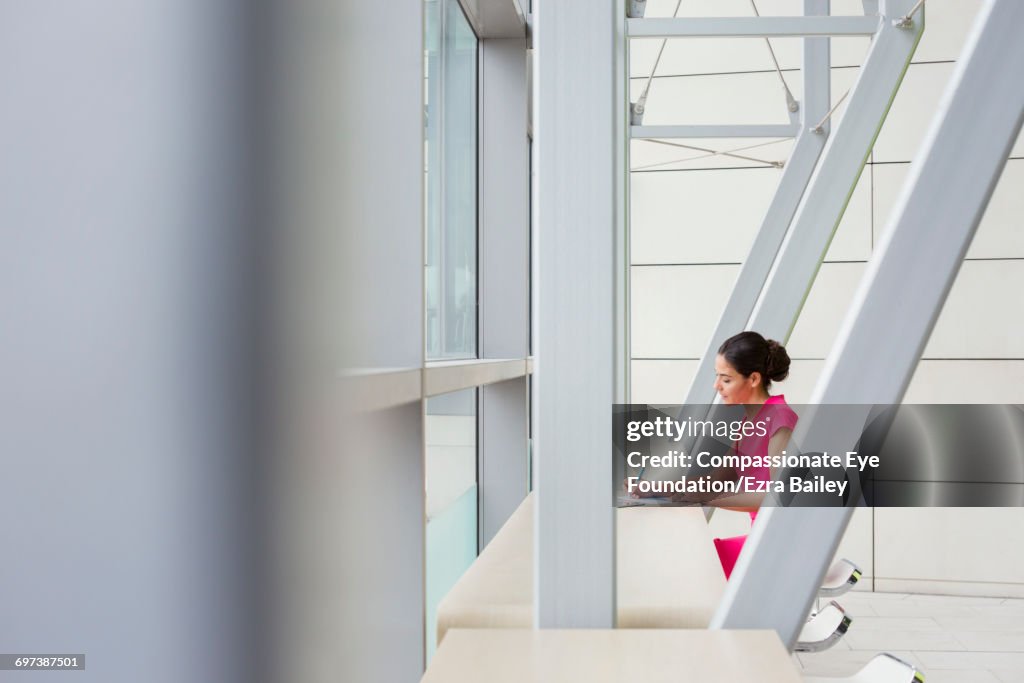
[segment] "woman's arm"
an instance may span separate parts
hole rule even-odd
[[[715,507],[744,512],[752,512],[758,510],[764,499],[764,493],[744,493],[735,495],[715,498],[704,503]],[[779,456],[786,449],[793,431],[789,428],[779,428],[769,440],[768,449],[768,456]],[[777,475],[777,470],[772,468],[770,478],[774,479]]]

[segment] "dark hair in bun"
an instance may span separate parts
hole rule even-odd
[[[717,351],[738,372],[747,378],[754,372],[760,373],[765,390],[769,389],[772,382],[784,380],[789,375],[790,359],[784,347],[776,340],[766,340],[761,334],[751,331],[744,331],[727,339]]]

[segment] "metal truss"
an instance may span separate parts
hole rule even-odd
[[[1024,41],[1019,40],[1019,27],[1024,25],[1024,4],[1016,0],[989,0],[982,9],[936,115],[910,173],[883,239],[873,256],[813,394],[812,404],[861,404],[865,419],[871,405],[900,403],[1024,120],[1024,88],[1019,77],[1024,69]],[[715,628],[773,628],[791,649],[852,513],[850,507],[821,509],[767,508],[760,514],[711,625]],[[837,434],[834,424],[827,434],[813,420],[805,421],[796,429],[799,442],[857,443],[859,427],[851,418],[847,434]]]
[[[708,378],[712,376],[716,350],[727,337],[742,329],[756,329],[769,337],[784,340],[789,336],[851,195],[921,35],[922,25],[918,22],[907,28],[897,28],[889,18],[905,16],[912,0],[890,0],[884,5],[885,17],[877,22],[878,30],[848,100],[848,111],[826,143],[816,166],[807,171],[808,160],[797,157],[797,153],[812,156],[797,146],[750,252],[741,269],[738,280],[701,359],[687,395],[687,404],[713,403],[716,396]],[[821,114],[817,110],[814,116],[804,116],[802,136],[818,136],[811,121]],[[789,174],[789,167],[801,165],[803,171]]]

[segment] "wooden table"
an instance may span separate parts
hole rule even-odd
[[[422,679],[422,683],[682,683],[690,681],[702,683],[800,683],[801,679],[792,660],[774,631],[723,631],[656,629],[652,630],[599,630],[454,629],[447,634]]]
[[[700,508],[636,507],[617,509],[617,623],[620,628],[706,628],[723,592],[726,581],[711,540],[703,513]],[[450,628],[533,628],[533,499],[530,495],[439,605],[437,629],[439,643]]]

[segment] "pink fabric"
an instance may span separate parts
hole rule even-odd
[[[731,576],[732,571],[739,556],[747,536],[743,535],[724,539],[716,538],[713,539],[715,547],[727,579]]]
[[[767,434],[763,436],[752,436],[743,438],[736,443],[736,451],[744,455],[767,457],[770,438],[780,429],[785,428],[792,430],[796,425],[798,417],[785,401],[784,395],[770,396],[755,415],[754,422],[765,421],[767,425]],[[726,577],[730,576],[746,539],[746,535],[722,539],[715,538],[714,542]],[[737,473],[741,476],[752,476],[758,481],[767,481],[771,479],[771,472],[769,467],[742,468]],[[756,519],[757,511],[750,512],[751,522]]]

